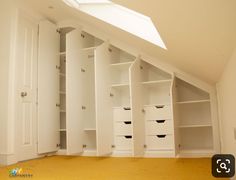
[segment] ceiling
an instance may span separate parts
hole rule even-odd
[[[152,19],[160,34],[168,50],[164,50],[154,45],[123,31],[101,21],[97,19],[68,7],[60,0],[17,0],[20,2],[24,2],[34,10],[38,11],[48,18],[56,22],[70,18],[79,18],[93,25],[107,33],[134,47],[141,49],[148,54],[174,66],[209,83],[213,84],[218,81],[222,72],[236,45],[236,0],[180,0],[176,1],[170,0],[112,0],[114,2],[141,13],[148,16]],[[53,9],[47,8],[53,5]]]

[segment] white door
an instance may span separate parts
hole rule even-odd
[[[38,68],[38,153],[46,153],[56,151],[59,149],[59,125],[60,109],[59,105],[60,101],[59,92],[59,64],[60,60],[59,58],[60,38],[56,25],[55,25],[48,21],[42,21],[39,25],[39,35]]]
[[[87,59],[84,54],[80,51],[81,37],[81,32],[78,30],[74,30],[66,35],[66,126],[67,132],[66,130],[67,136],[67,155],[78,154],[83,151],[83,121],[85,120],[83,117],[82,103],[82,99],[84,94],[83,91],[86,91],[84,83],[82,77],[81,68],[82,70],[82,62]]]
[[[39,26],[23,15],[19,15],[18,28],[17,40],[16,55],[16,71],[17,93],[17,104],[16,108],[17,112],[16,131],[16,137],[17,149],[18,161],[28,160],[36,157],[37,155],[36,135],[37,131],[36,124],[36,101],[37,97],[36,93],[37,89],[37,35],[38,27]]]
[[[108,43],[105,43],[95,49],[95,85],[96,107],[96,119],[97,141],[97,155],[100,156],[107,155],[111,153],[112,153],[113,135],[113,124],[112,107],[112,103],[110,95],[111,90],[110,81],[110,56],[109,47]]]
[[[142,98],[141,76],[140,67],[140,61],[141,60],[137,59],[136,60],[129,70],[130,76],[130,84],[131,104],[131,116],[133,124],[133,155],[136,157],[140,157],[144,155],[145,134],[145,130],[144,115],[142,112],[143,105]]]

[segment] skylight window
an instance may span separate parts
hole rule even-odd
[[[116,4],[108,0],[63,0],[66,4],[97,18],[103,21],[121,29],[134,35],[145,40],[158,46],[164,49],[167,49],[151,19],[149,17],[134,11],[122,6]]]

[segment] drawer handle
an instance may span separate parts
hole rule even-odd
[[[165,135],[157,135],[158,138],[165,138],[167,136]]]
[[[125,107],[122,109],[127,110],[131,110],[131,108],[129,107]]]
[[[124,121],[125,124],[131,124],[131,121]]]
[[[123,136],[127,139],[131,139],[133,137],[131,136]]]
[[[160,109],[164,108],[164,105],[160,105],[158,106],[154,106],[158,109]]]
[[[157,123],[164,123],[166,121],[164,120],[156,120]]]

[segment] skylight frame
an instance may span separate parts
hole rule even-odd
[[[152,21],[151,18],[142,14],[132,10],[120,5],[114,3],[109,0],[63,0],[66,4],[79,10],[92,16],[116,27],[129,33],[147,41],[164,49],[167,50],[167,49],[164,42],[161,37],[160,34],[155,26]],[[125,19],[126,21],[123,20]]]

